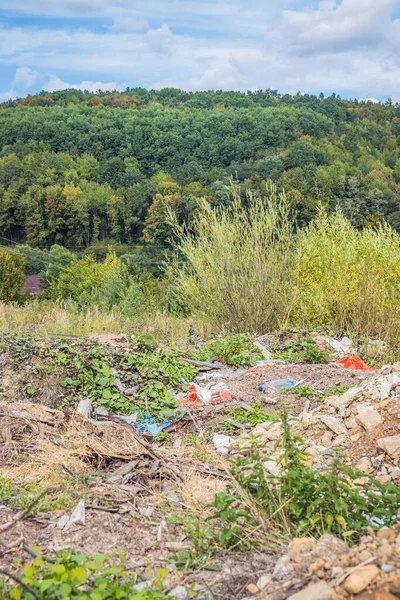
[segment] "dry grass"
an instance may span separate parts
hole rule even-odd
[[[183,318],[158,312],[147,317],[142,316],[136,320],[130,319],[122,315],[117,307],[107,312],[98,308],[80,309],[72,302],[59,303],[48,301],[40,301],[35,299],[24,305],[0,303],[0,331],[11,333],[23,333],[45,337],[53,333],[59,334],[80,335],[101,334],[105,333],[148,334],[158,340],[175,340],[187,338],[190,325],[194,324],[201,335],[208,336],[211,329],[201,321],[195,322],[189,318]]]
[[[116,459],[132,460],[142,456],[145,451],[137,440],[133,430],[118,424],[109,422],[93,423],[80,414],[70,410],[64,413],[38,404],[19,404],[1,403],[0,408],[0,417],[2,425],[0,433],[0,474],[15,480],[21,479],[51,480],[60,469],[71,475],[77,475],[87,471],[89,467],[98,468],[111,458]]]

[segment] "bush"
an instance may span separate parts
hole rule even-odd
[[[97,263],[93,255],[89,255],[71,265],[67,271],[63,271],[57,279],[50,282],[49,294],[51,299],[55,300],[62,299],[72,299],[81,306],[90,305],[95,303],[95,299],[99,297],[99,290],[104,286],[109,286],[118,296],[118,286],[123,280],[126,270],[118,258],[113,254],[108,254],[103,263]]]
[[[20,297],[25,277],[24,273],[25,265],[25,259],[21,256],[12,253],[5,249],[0,248],[0,300],[5,302],[14,301]]]
[[[376,227],[359,230],[355,229],[340,211],[328,216],[323,210],[317,218],[300,236],[299,253],[299,293],[293,316],[296,323],[307,328],[325,325],[331,326],[337,333],[349,332],[355,337],[377,337],[390,339],[395,344],[400,344],[400,236],[386,224],[380,224]]]
[[[209,319],[215,328],[234,333],[246,331],[251,333],[262,332],[278,329],[285,320],[293,295],[295,255],[295,238],[293,234],[293,224],[284,195],[278,195],[274,186],[269,184],[267,198],[256,197],[249,192],[243,204],[237,186],[231,186],[232,204],[226,209],[212,209],[206,201],[201,202],[192,224],[193,234],[182,230],[178,231],[179,242],[178,249],[186,262],[181,266],[175,265],[175,288],[184,299],[192,313],[198,313]]]

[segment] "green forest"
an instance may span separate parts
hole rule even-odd
[[[140,256],[143,266],[158,266],[160,257],[169,246],[171,235],[167,212],[175,213],[179,222],[189,227],[201,197],[214,206],[229,206],[231,182],[237,181],[244,203],[249,192],[262,195],[271,179],[280,191],[285,189],[287,200],[295,211],[299,225],[307,224],[314,218],[321,203],[330,213],[338,207],[357,229],[385,221],[398,230],[400,225],[400,107],[389,101],[384,104],[344,100],[337,96],[281,95],[273,90],[250,92],[183,92],[177,89],[150,91],[138,88],[120,92],[94,94],[73,89],[52,93],[44,93],[0,104],[0,235],[4,244],[9,242],[47,249],[57,244],[78,252],[114,245],[123,245]]]

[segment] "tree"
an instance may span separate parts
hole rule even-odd
[[[22,288],[25,278],[24,270],[25,264],[25,259],[21,256],[12,253],[5,249],[0,248],[0,300],[5,302],[14,301],[20,297]]]

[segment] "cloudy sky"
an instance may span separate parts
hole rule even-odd
[[[400,102],[400,0],[11,0],[0,0],[0,101],[45,89],[51,91],[71,87],[92,90],[108,90],[139,86],[158,89],[171,86],[189,90],[220,89],[248,90],[271,87],[283,92],[339,93],[344,97],[385,99],[390,96]]]

